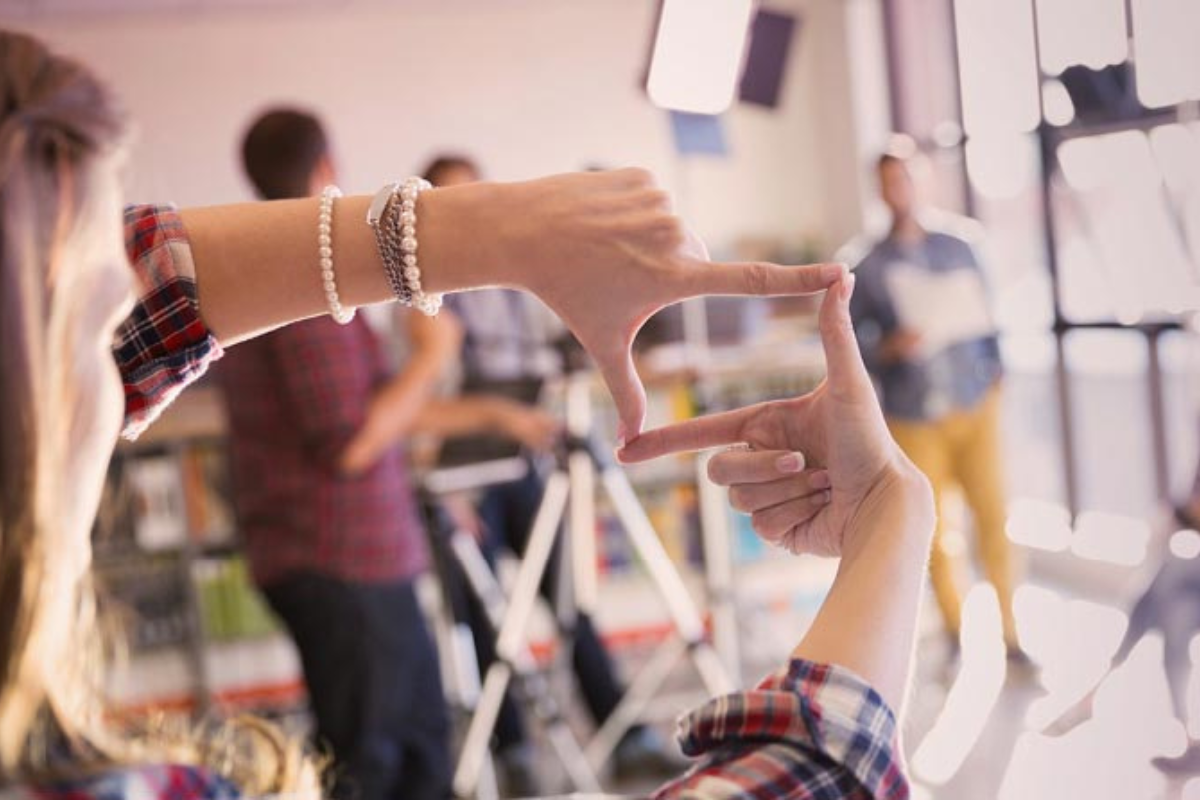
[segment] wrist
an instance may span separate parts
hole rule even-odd
[[[926,558],[936,519],[936,512],[932,492],[927,479],[898,448],[882,469],[847,524],[843,559],[851,559],[882,547],[911,553],[922,559]]]
[[[505,185],[489,183],[474,183],[424,191],[419,197],[416,209],[423,283],[428,291],[436,293],[450,292],[490,285],[517,285],[516,277],[511,274],[515,259],[508,257],[513,248],[509,246],[510,228],[504,223],[512,204],[504,196]]]

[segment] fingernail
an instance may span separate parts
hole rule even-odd
[[[829,282],[833,282],[839,279],[844,275],[848,268],[845,264],[834,264],[826,265],[822,268],[820,273],[823,280]]]
[[[847,276],[843,282],[842,296],[844,300],[848,301],[853,293],[856,280],[856,276],[852,273]]]
[[[779,457],[776,461],[776,466],[779,471],[785,473],[794,473],[799,472],[804,468],[805,462],[804,456],[800,453],[794,452]]]
[[[826,489],[832,486],[828,472],[821,471],[823,472],[814,473],[810,479],[810,486],[815,489]]]
[[[826,490],[823,494],[822,499],[822,503],[827,504],[831,502],[832,498],[832,494],[831,490]]]

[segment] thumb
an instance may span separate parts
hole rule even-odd
[[[623,349],[602,357],[596,356],[597,364],[616,406],[619,420],[617,435],[619,447],[640,434],[644,423],[646,408],[646,393],[634,364],[630,345],[627,344]]]
[[[864,364],[855,334],[848,306],[855,286],[855,276],[851,274],[832,286],[825,296],[819,311],[819,328],[827,365],[827,378],[830,389],[837,395],[844,397],[854,397],[864,392],[873,393],[872,385]]]
[[[746,425],[764,408],[762,404],[692,419],[647,432],[631,441],[617,453],[621,463],[633,463],[647,460],[671,453],[691,451],[742,442]]]

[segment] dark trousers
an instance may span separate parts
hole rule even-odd
[[[480,500],[479,513],[489,532],[482,551],[492,563],[498,548],[504,545],[519,556],[523,554],[542,497],[544,482],[532,467],[525,478],[488,489]],[[577,617],[572,652],[572,664],[583,698],[596,724],[602,724],[617,706],[623,693],[610,658],[589,616],[580,613]],[[485,673],[495,659],[495,633],[490,626],[486,613],[471,592],[457,592],[460,601],[455,604],[464,615],[473,635],[481,672]],[[525,741],[526,733],[519,709],[509,692],[503,701],[495,728],[496,745],[501,749]],[[552,605],[555,601],[556,582],[559,574],[560,548],[555,544],[540,592]]]
[[[271,606],[287,626],[298,647],[315,722],[318,747],[333,750],[334,798],[362,800],[421,800],[450,797],[451,770],[448,722],[436,652],[410,581],[373,584],[348,582],[308,572],[287,577],[263,590]]]

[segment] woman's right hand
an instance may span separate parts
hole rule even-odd
[[[847,305],[854,286],[851,276],[829,289],[820,309],[820,329],[827,362],[827,378],[813,392],[792,400],[771,402],[650,431],[629,443],[619,454],[623,461],[639,461],[679,451],[734,444],[749,444],[752,450],[731,449],[711,459],[708,474],[717,483],[731,487],[731,495],[753,510],[753,526],[766,538],[790,550],[833,556],[853,555],[872,532],[910,530],[927,537],[932,530],[933,506],[927,482],[900,450],[889,434],[855,339]],[[829,485],[827,500],[813,484],[814,469],[824,469]]]
[[[576,173],[511,184],[475,184],[434,191],[417,211],[422,220],[422,253],[429,252],[427,285],[434,291],[461,289],[453,273],[461,263],[489,263],[499,281],[532,291],[560,316],[594,358],[615,401],[620,419],[619,438],[631,440],[641,432],[646,408],[645,393],[630,352],[636,333],[654,312],[684,299],[702,295],[792,295],[821,291],[846,274],[844,266],[832,264],[792,267],[763,263],[712,263],[703,245],[673,212],[669,197],[645,170],[626,169],[608,172]]]

